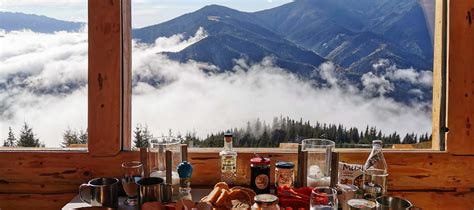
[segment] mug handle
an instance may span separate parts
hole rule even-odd
[[[80,199],[84,202],[89,203],[87,204],[91,204],[92,196],[91,194],[92,188],[93,187],[89,184],[81,184],[79,188],[79,193]],[[89,192],[86,194],[88,195],[87,198],[89,199],[87,199],[83,196],[83,192],[85,191]]]

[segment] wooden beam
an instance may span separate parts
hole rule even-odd
[[[122,152],[115,157],[93,157],[85,153],[29,153],[14,152],[10,153],[0,153],[0,193],[55,193],[74,192],[79,185],[95,177],[107,176],[112,177],[120,177],[122,173],[120,166],[123,161],[140,160],[139,152]],[[474,177],[470,174],[474,169],[474,156],[458,156],[437,152],[425,152],[421,153],[409,152],[390,152],[386,151],[385,156],[389,166],[389,189],[394,190],[449,190],[474,188]],[[188,158],[195,167],[193,185],[211,185],[220,179],[218,150],[214,148],[214,151],[198,152],[191,150]],[[248,185],[250,174],[249,161],[253,154],[252,149],[241,149],[238,156],[238,184]],[[296,153],[280,153],[273,149],[260,149],[259,154],[271,156],[273,162],[279,160],[296,161],[297,157]],[[344,152],[340,154],[340,160],[352,163],[364,163],[368,155],[367,152]],[[273,183],[273,174],[270,179]]]
[[[7,210],[19,210],[38,209],[45,210],[56,209],[60,209],[77,195],[77,193],[65,193],[63,194],[0,194],[0,208]]]
[[[474,154],[474,0],[462,0],[464,1],[451,0],[449,3],[449,28],[448,65],[448,113],[447,122],[449,130],[447,137],[447,148],[450,153],[457,154]]]
[[[132,74],[132,44],[131,37],[132,39],[131,20],[131,0],[122,0],[122,25],[121,23],[122,31],[122,74],[121,72],[122,80],[122,104],[122,120],[121,118],[122,126],[122,140],[123,150],[131,150],[131,136],[132,132],[131,127],[131,114],[132,86],[131,82]]]
[[[474,192],[419,192],[412,192],[397,191],[393,192],[389,192],[389,194],[400,197],[405,198],[412,202],[412,204],[423,209],[430,210],[465,210],[474,209]]]
[[[91,155],[96,156],[112,156],[118,154],[122,148],[122,137],[123,133],[122,124],[123,115],[122,110],[122,80],[121,72],[122,66],[122,51],[121,4],[121,0],[112,0],[106,1],[88,0],[88,12],[89,16],[88,21],[88,40],[89,46],[88,59],[88,120],[89,141],[88,148]]]
[[[446,24],[445,22],[446,18],[444,16],[445,11],[444,4],[446,0],[437,0],[435,8],[434,48],[433,70],[432,111],[432,150],[441,150],[441,139],[445,138],[444,132],[441,136],[443,127],[445,127],[445,117],[444,115],[446,103],[445,99],[442,95],[445,89],[444,85],[446,85],[443,74],[443,69],[446,65],[445,50],[445,44],[446,36],[445,29]]]

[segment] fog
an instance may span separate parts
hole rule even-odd
[[[272,57],[268,57],[257,63],[251,63],[244,59],[235,60],[235,67],[225,71],[209,64],[192,61],[181,63],[169,59],[161,52],[176,52],[200,40],[205,39],[207,35],[204,29],[200,29],[195,36],[187,40],[181,35],[157,39],[153,45],[146,45],[133,41],[133,96],[132,105],[133,127],[137,124],[147,125],[151,132],[156,135],[167,134],[170,128],[175,134],[196,131],[198,136],[204,137],[209,133],[236,127],[244,127],[247,121],[253,121],[257,118],[268,123],[275,117],[282,115],[292,118],[329,123],[341,123],[347,126],[354,126],[364,129],[366,125],[374,125],[386,132],[396,131],[403,134],[410,132],[420,133],[431,132],[431,114],[430,105],[413,103],[409,105],[399,103],[384,95],[394,90],[393,81],[403,80],[424,85],[431,85],[431,72],[412,69],[398,69],[388,61],[380,61],[378,65],[374,65],[374,73],[385,68],[386,74],[368,73],[361,78],[362,89],[336,77],[334,64],[326,63],[315,69],[314,74],[320,75],[328,84],[321,86],[292,74],[276,65]],[[62,139],[62,134],[68,127],[78,130],[87,130],[87,36],[85,32],[73,33],[60,32],[53,34],[39,34],[28,31],[6,33],[0,31],[0,124],[0,141],[6,139],[9,125],[17,136],[24,121],[31,125],[38,138],[45,143],[47,147],[58,147]],[[421,94],[414,89],[412,94]]]

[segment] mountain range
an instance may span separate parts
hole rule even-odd
[[[413,68],[417,70],[432,70],[433,46],[422,6],[416,0],[296,0],[281,6],[261,11],[249,13],[217,5],[206,6],[196,11],[179,16],[169,21],[133,30],[132,37],[140,42],[151,44],[159,37],[167,37],[177,34],[183,34],[185,38],[192,37],[201,26],[207,32],[208,36],[178,52],[163,52],[171,59],[183,62],[193,60],[214,64],[222,71],[232,71],[235,59],[244,58],[251,62],[258,62],[267,56],[273,56],[277,65],[305,78],[318,79],[314,72],[320,64],[326,61],[332,61],[342,70],[337,72],[360,86],[361,78],[365,73],[377,71],[378,76],[385,73],[372,67],[381,60],[386,60],[400,68]],[[0,12],[0,27],[7,31],[27,28],[37,32],[50,33],[58,30],[73,31],[78,30],[85,24],[58,20],[42,16],[5,12]],[[420,90],[430,96],[431,87],[420,87],[415,84],[402,81],[393,81],[396,90],[388,95],[398,101],[409,102],[413,96],[407,93],[413,89]],[[431,97],[424,97],[424,101],[430,101]]]
[[[43,33],[52,33],[56,31],[78,31],[85,26],[85,23],[77,22],[65,21],[52,18],[40,15],[19,13],[20,12],[0,12],[0,28],[8,32],[17,30],[28,29],[32,31]]]

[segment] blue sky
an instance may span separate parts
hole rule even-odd
[[[191,12],[210,4],[217,4],[229,7],[243,11],[252,12],[275,7],[293,1],[291,0],[132,0],[132,14],[133,12],[132,24],[134,28],[146,26],[166,21],[183,14]],[[63,20],[78,21],[84,22],[87,21],[87,0],[0,0],[0,10],[7,11],[11,11],[43,15]]]

